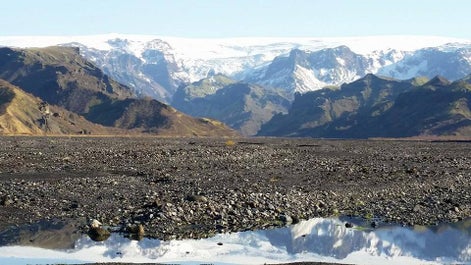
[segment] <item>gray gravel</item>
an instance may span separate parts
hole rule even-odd
[[[455,222],[471,217],[471,142],[374,141],[252,138],[248,139],[210,139],[134,138],[0,137],[0,231],[15,225],[33,223],[43,220],[62,220],[76,224],[79,230],[86,232],[88,220],[96,219],[118,231],[126,231],[130,227],[143,224],[147,236],[163,239],[207,237],[222,232],[278,227],[304,219],[340,215],[351,215],[409,225],[431,225],[443,222]]]

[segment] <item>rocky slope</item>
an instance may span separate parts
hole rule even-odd
[[[404,54],[397,51],[390,51],[386,54],[382,54],[379,58],[370,57],[358,54],[354,52],[347,46],[334,47],[311,52],[297,49],[291,50],[288,56],[277,56],[269,65],[260,68],[245,77],[247,81],[270,87],[274,87],[283,89],[291,93],[297,92],[302,93],[320,89],[327,86],[338,86],[346,82],[351,82],[360,78],[369,73],[375,72],[382,67],[393,63]]]
[[[219,75],[202,80],[189,86],[180,88],[174,96],[172,103],[177,109],[194,116],[210,117],[222,121],[240,132],[244,135],[255,135],[258,131],[263,123],[267,122],[274,114],[282,112],[285,113],[290,105],[290,100],[288,95],[282,91],[264,89],[263,87],[233,81],[225,77]]]
[[[22,49],[0,48],[0,78],[5,80],[44,100],[50,104],[60,105],[69,110],[81,114],[86,114],[90,109],[109,99],[122,99],[134,96],[129,88],[116,82],[110,78],[94,65],[80,56],[78,49],[65,47],[49,47],[38,49]]]
[[[4,134],[49,135],[72,134],[124,134],[126,131],[115,128],[110,128],[92,123],[81,116],[57,106],[48,104],[40,99],[29,94],[5,81],[0,79],[0,134]]]
[[[288,114],[278,114],[262,127],[259,135],[288,136],[334,137],[347,138],[390,137],[407,137],[421,135],[453,135],[470,136],[471,122],[471,113],[470,109],[471,93],[469,82],[469,77],[452,83],[441,77],[437,77],[422,85],[417,85],[417,80],[402,81],[380,78],[370,74],[359,80],[342,86],[338,89],[325,89],[297,95]]]
[[[424,76],[430,78],[439,75],[453,81],[463,78],[471,72],[471,47],[467,45],[451,44],[438,47],[426,48],[415,51],[415,52],[406,54],[403,58],[395,63],[385,66],[378,70],[377,74],[403,80],[420,76]]]
[[[169,44],[161,40],[155,40],[147,42],[141,54],[136,54],[129,50],[130,41],[126,39],[114,39],[107,42],[111,47],[110,51],[105,51],[83,45],[77,42],[62,44],[66,47],[70,46],[79,48],[83,56],[91,61],[106,73],[122,84],[127,84],[136,95],[141,96],[148,96],[165,101],[171,97],[178,86],[187,81],[185,77],[180,74],[182,70],[175,60],[174,55],[168,52]]]
[[[89,121],[105,126],[128,130],[132,133],[157,133],[161,135],[173,134],[183,136],[235,135],[236,133],[222,123],[208,119],[196,119],[177,111],[173,108],[156,100],[134,98],[131,90],[110,78],[94,65],[84,59],[76,48],[60,47],[47,47],[49,48],[23,49],[0,48],[0,77],[24,90],[50,105],[57,105],[84,117]]]

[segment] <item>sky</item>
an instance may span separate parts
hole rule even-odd
[[[198,38],[263,37],[338,37],[396,35],[421,35],[451,37],[471,39],[471,20],[470,15],[471,1],[467,0],[17,0],[3,2],[0,20],[0,36],[40,35],[88,35],[114,33],[127,34],[138,34]]]

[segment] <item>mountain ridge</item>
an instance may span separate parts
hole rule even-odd
[[[249,82],[246,77],[259,68],[270,63],[278,56],[288,55],[294,49],[312,52],[344,46],[348,46],[352,52],[364,57],[368,60],[372,59],[384,66],[397,62],[407,53],[426,48],[444,46],[441,50],[453,50],[471,47],[471,41],[462,39],[438,37],[416,36],[387,36],[336,38],[238,38],[216,39],[193,39],[146,35],[105,34],[105,35],[58,37],[0,37],[0,45],[25,47],[38,46],[64,45],[80,47],[82,54],[102,69],[108,75],[132,88],[135,93],[147,95],[165,102],[170,102],[173,95],[180,85],[187,85],[207,77],[209,73],[218,73],[226,75],[239,81]],[[300,69],[299,80],[307,84],[312,83],[313,75],[309,69]],[[302,91],[314,90],[321,88],[326,84],[322,83],[312,88],[306,87]],[[336,84],[353,81],[351,77],[345,80],[335,80]],[[397,70],[391,67],[388,71],[394,74]],[[369,71],[376,73],[377,65]],[[433,73],[430,77],[441,73]],[[395,51],[396,55],[390,55]],[[458,43],[454,45],[449,43]]]
[[[410,36],[342,38],[304,38],[274,39],[267,38],[195,39],[111,34],[85,37],[52,37],[46,40],[40,37],[30,40],[18,37],[0,37],[0,45],[13,44],[29,45],[33,43],[39,46],[56,42],[64,46],[77,48],[81,55],[87,58],[106,75],[126,85],[123,91],[143,98],[150,96],[194,116],[208,116],[222,120],[247,135],[251,135],[278,112],[287,113],[286,103],[278,104],[287,99],[290,105],[297,92],[302,94],[329,88],[339,88],[371,74],[403,80],[412,80],[414,86],[421,86],[430,81],[428,87],[433,91],[442,80],[435,80],[435,76],[440,75],[451,82],[461,80],[471,72],[471,40],[432,37]],[[140,108],[134,101],[123,98],[118,100],[79,90],[78,95],[70,93],[69,98],[78,97],[83,101],[60,101],[85,107],[79,112],[89,119],[115,126],[138,126],[145,130],[152,130],[144,117],[136,114]],[[111,109],[131,107],[133,113],[115,112],[121,114],[111,121],[99,117],[97,104]],[[337,118],[337,113],[362,103],[362,96],[358,95],[350,102],[342,101],[344,105],[323,106],[335,109],[321,119]],[[233,80],[236,85],[232,87],[218,86],[211,87],[201,83],[218,76],[225,76]],[[214,109],[225,108],[232,104],[226,95],[231,95],[240,103],[238,109],[232,108],[226,117]],[[144,106],[157,112],[165,109],[154,101],[145,101]],[[53,67],[52,74],[64,71]],[[387,105],[377,106],[378,110],[391,107]],[[238,86],[240,91],[230,90]],[[61,82],[70,82],[66,77]],[[227,102],[223,107],[219,101]],[[275,96],[281,91],[284,95]],[[351,126],[344,124],[338,127]]]
[[[341,138],[402,137],[445,135],[454,136],[471,136],[471,85],[465,79],[452,82],[438,76],[422,85],[416,85],[411,81],[404,81],[378,77],[372,74],[368,74],[364,77],[351,83],[342,85],[339,89],[333,90],[328,88],[297,95],[288,113],[275,115],[270,121],[263,125],[258,135],[263,136],[299,136]]]
[[[134,97],[129,87],[120,84],[110,78],[94,65],[84,59],[76,48],[64,47],[49,47],[45,48],[22,49],[0,48],[0,78],[5,79],[2,97],[3,111],[8,110],[12,102],[16,103],[14,95],[32,94],[24,97],[28,99],[23,107],[28,111],[27,115],[21,112],[21,104],[13,111],[27,118],[17,119],[17,127],[25,126],[31,129],[31,133],[39,133],[36,123],[31,122],[31,117],[39,115],[36,107],[40,98],[44,108],[62,108],[68,111],[66,116],[77,115],[79,119],[87,119],[87,127],[107,127],[107,132],[128,132],[134,134],[145,133],[159,135],[192,136],[234,136],[238,134],[220,122],[209,119],[194,118],[179,112],[171,107],[154,99],[139,99]],[[57,130],[58,133],[73,134],[72,130],[68,129],[64,131]]]
[[[120,129],[102,126],[88,121],[81,116],[57,106],[48,104],[36,97],[11,84],[4,80],[0,79],[0,134],[48,135],[77,134],[111,135],[114,134],[121,135],[130,133]]]
[[[193,116],[200,116],[209,117],[219,120],[240,131],[242,135],[249,136],[255,135],[263,123],[267,122],[275,113],[287,111],[290,101],[288,95],[282,91],[272,90],[267,90],[257,85],[240,82],[236,82],[224,76],[218,75],[219,76],[210,77],[198,82],[193,83],[186,87],[181,87],[174,96],[172,104],[178,109]],[[194,90],[200,91],[204,90],[205,93],[194,94]],[[203,85],[207,89],[200,89]]]

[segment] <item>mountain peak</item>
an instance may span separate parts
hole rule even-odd
[[[374,83],[378,82],[379,81],[388,81],[393,80],[389,78],[385,78],[381,76],[380,76],[370,73],[369,73],[365,75],[365,76],[350,83],[345,84],[342,86],[347,86],[350,84],[366,84],[370,87]]]
[[[380,77],[379,76],[372,73],[369,73],[367,74],[362,78],[365,79],[371,80],[378,79],[384,79]]]
[[[296,61],[300,59],[305,59],[307,54],[307,52],[302,50],[298,48],[295,48],[290,51],[289,56],[290,59],[294,59]]]
[[[451,82],[443,76],[438,75],[436,76],[426,83],[425,82],[425,86],[431,86],[442,87],[447,86],[452,83]]]
[[[347,46],[345,45],[342,45],[332,48],[332,51],[344,53],[347,52],[352,53],[353,51]]]

